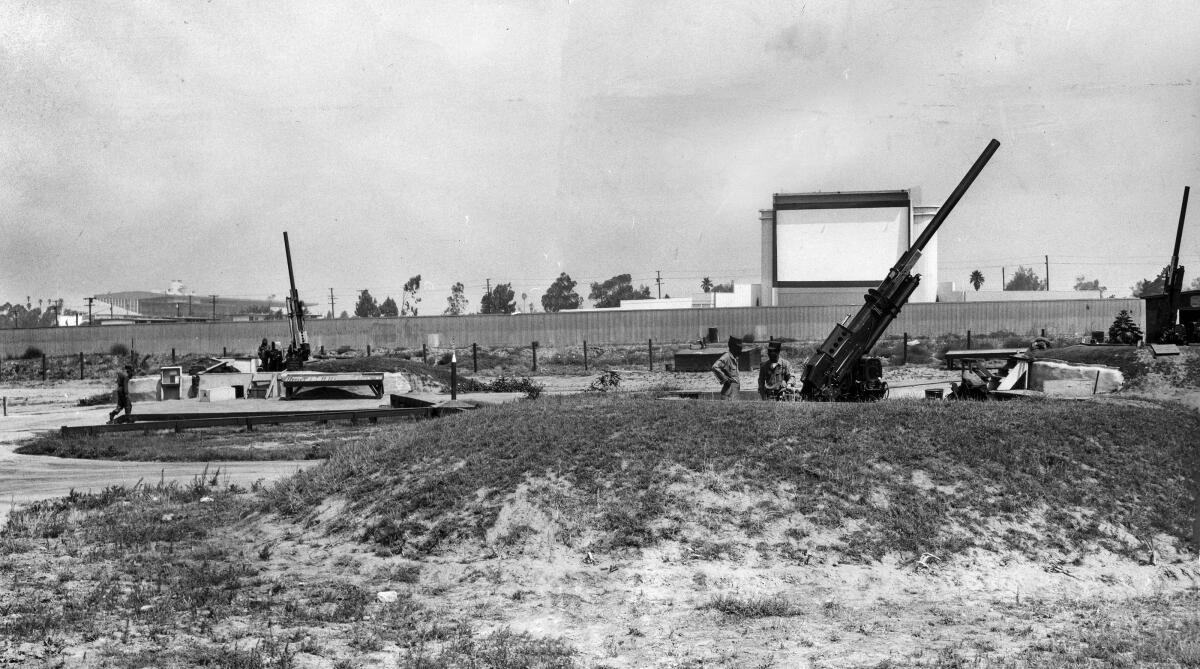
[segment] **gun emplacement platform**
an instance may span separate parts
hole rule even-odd
[[[375,398],[382,398],[384,391],[384,372],[342,372],[332,373],[310,372],[288,372],[280,374],[279,379],[283,399],[298,399],[297,394],[305,390],[317,388],[339,388],[366,387],[373,393]]]

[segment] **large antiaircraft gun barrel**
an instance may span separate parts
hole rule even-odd
[[[1179,254],[1189,195],[1190,187],[1185,186],[1173,250],[1163,289],[1165,297],[1165,308],[1157,310],[1158,315],[1156,321],[1152,326],[1157,332],[1147,332],[1156,343],[1185,343],[1188,337],[1185,327],[1177,327],[1180,304],[1180,297],[1183,287],[1185,268],[1179,265]]]
[[[911,273],[923,250],[949,214],[999,147],[999,142],[993,138],[967,173],[913,244],[905,251],[880,285],[865,296],[865,304],[853,318],[835,326],[833,331],[806,363],[802,375],[801,397],[812,400],[860,400],[881,398],[886,391],[879,362],[863,359],[894,320],[919,283],[920,276]]]
[[[284,230],[283,235],[289,276],[290,292],[287,302],[292,338],[292,345],[299,362],[302,363],[310,358],[311,349],[303,320],[304,306],[299,298],[295,282],[288,233]]]

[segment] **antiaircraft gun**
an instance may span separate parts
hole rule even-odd
[[[1186,326],[1179,324],[1180,296],[1183,287],[1184,267],[1179,265],[1179,254],[1187,207],[1190,188],[1185,186],[1172,257],[1167,269],[1162,295],[1150,296],[1147,300],[1148,331],[1147,338],[1151,343],[1174,344],[1185,344],[1190,339]]]
[[[913,244],[902,255],[877,288],[869,290],[865,298],[865,305],[853,316],[836,325],[826,340],[807,361],[803,368],[800,395],[802,399],[821,401],[867,401],[881,399],[887,393],[887,386],[882,377],[882,364],[879,358],[865,357],[896,317],[918,285],[921,275],[911,273],[924,248],[997,149],[1000,143],[993,138],[983,152]]]
[[[311,348],[307,333],[304,327],[304,304],[299,298],[295,283],[288,234],[285,230],[283,233],[290,285],[290,293],[286,300],[292,340],[285,363],[288,369],[302,368],[304,362],[311,358]]]

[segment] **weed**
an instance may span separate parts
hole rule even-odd
[[[621,382],[621,376],[619,372],[615,370],[606,370],[593,380],[589,387],[589,391],[598,392],[606,392],[618,390]]]
[[[801,615],[802,611],[790,601],[781,596],[761,596],[761,597],[721,594],[715,596],[701,608],[713,609],[726,615],[741,618],[785,617]]]

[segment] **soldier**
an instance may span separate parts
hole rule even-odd
[[[118,372],[116,379],[116,400],[117,406],[110,412],[108,422],[110,424],[117,422],[132,422],[130,417],[132,405],[129,395],[129,383],[134,374],[134,369],[132,365],[126,364],[122,370]],[[120,421],[115,420],[117,416],[123,409],[124,415]]]
[[[261,342],[258,348],[259,368],[264,371],[269,371],[269,355],[270,347],[267,338],[263,337]]]
[[[738,359],[742,350],[742,343],[740,339],[730,336],[728,340],[728,351],[722,355],[711,368],[718,381],[722,383],[721,399],[730,400],[739,400],[740,380],[738,365]]]
[[[768,359],[760,366],[758,381],[758,391],[762,400],[774,399],[778,401],[792,376],[790,363],[784,359],[780,357],[782,342],[772,341],[768,343]]]

